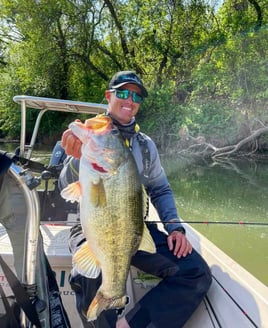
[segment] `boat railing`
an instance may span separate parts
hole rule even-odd
[[[42,209],[44,204],[40,204],[41,197],[39,192],[36,187],[40,184],[42,179],[47,180],[51,178],[57,178],[57,174],[55,166],[50,168],[40,163],[30,160],[34,146],[35,146],[39,128],[43,115],[48,111],[55,111],[82,114],[99,114],[106,111],[107,105],[93,103],[47,98],[20,95],[13,98],[15,102],[21,105],[21,127],[19,151],[16,151],[16,155],[8,154],[14,163],[10,166],[9,171],[11,177],[20,188],[25,199],[26,209],[26,219],[25,236],[24,253],[22,273],[22,282],[26,289],[28,287],[36,286],[37,268],[37,264],[39,260],[38,255],[40,239],[40,228]],[[26,142],[26,130],[27,126],[26,113],[28,109],[38,109],[40,110],[36,118],[29,145]],[[22,322],[23,327],[31,327],[24,312],[22,312]],[[46,189],[43,194],[49,194]],[[41,176],[35,177],[36,172]]]
[[[21,105],[21,122],[20,145],[20,151],[19,155],[28,159],[31,159],[33,149],[35,144],[41,120],[44,114],[48,111],[54,111],[74,113],[81,114],[99,114],[105,112],[108,105],[95,103],[66,100],[50,98],[38,97],[23,95],[18,95],[13,98],[14,102],[15,102]],[[31,138],[30,142],[27,146],[26,141],[26,129],[27,125],[26,118],[26,110],[32,108],[41,110],[40,111],[37,116]]]

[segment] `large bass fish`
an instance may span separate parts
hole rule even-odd
[[[153,253],[155,248],[152,238],[143,221],[145,210],[145,201],[144,192],[139,177],[136,165],[132,155],[127,147],[118,130],[114,127],[110,117],[102,116],[87,120],[84,124],[77,122],[72,122],[69,127],[72,131],[82,142],[79,176],[79,181],[68,186],[60,193],[67,200],[80,202],[80,215],[81,223],[87,242],[73,255],[73,266],[75,270],[84,276],[95,279],[101,272],[102,276],[102,283],[90,305],[87,312],[88,321],[94,321],[102,311],[113,308],[118,309],[124,308],[127,302],[126,289],[126,284],[131,258],[139,248],[140,249]]]

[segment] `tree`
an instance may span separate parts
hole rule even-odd
[[[136,70],[143,79],[150,92],[150,96],[144,103],[140,113],[143,128],[152,134],[163,149],[168,145],[175,144],[173,138],[182,129],[186,128],[193,137],[204,136],[207,141],[219,147],[223,144],[233,144],[255,131],[257,119],[266,124],[265,109],[267,105],[267,33],[265,27],[267,23],[267,9],[264,0],[248,0],[224,1],[222,5],[210,6],[206,0],[150,0],[129,0],[128,2],[120,0],[52,0],[48,1],[20,0],[2,0],[0,35],[4,35],[3,52],[6,64],[2,68],[0,85],[3,101],[0,106],[2,112],[12,107],[11,102],[14,92],[42,96],[101,102],[110,77],[118,70],[131,69]],[[66,125],[61,116],[57,117],[52,116],[43,131],[51,130],[57,124],[60,131]],[[6,115],[7,120],[13,120],[13,115]]]

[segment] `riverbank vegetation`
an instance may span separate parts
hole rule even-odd
[[[133,69],[142,77],[150,94],[143,104],[137,118],[143,130],[153,137],[162,153],[166,152],[216,157],[240,154],[268,154],[268,28],[268,6],[266,0],[228,0],[224,1],[190,0],[138,0],[120,1],[116,0],[88,1],[57,0],[53,1],[15,0],[1,0],[0,22],[0,138],[13,139],[19,138],[20,122],[20,111],[12,99],[15,95],[24,94],[36,96],[94,102],[101,102],[109,80],[116,71]],[[41,143],[54,143],[73,118],[59,113],[49,113],[43,122],[38,138]],[[28,128],[30,129],[36,113],[33,109],[28,115]]]

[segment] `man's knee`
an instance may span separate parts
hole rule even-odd
[[[203,288],[205,293],[207,293],[212,283],[212,274],[210,269],[209,266],[207,271],[206,269],[203,275],[203,280],[202,278],[203,282],[202,281]]]
[[[210,287],[212,282],[212,275],[211,271],[209,267],[202,257],[197,253],[196,252],[197,255],[195,261],[196,268],[194,273],[193,280],[195,280],[195,284],[196,292],[202,294],[206,294]]]
[[[183,282],[183,280],[186,285],[191,284],[192,288],[196,290],[196,293],[201,295],[206,294],[210,287],[212,282],[212,276],[211,271],[209,267],[202,257],[194,250],[191,255],[190,253],[185,259],[182,259],[182,262],[178,261],[178,265],[180,269],[176,275],[170,279],[178,279],[179,284]]]

